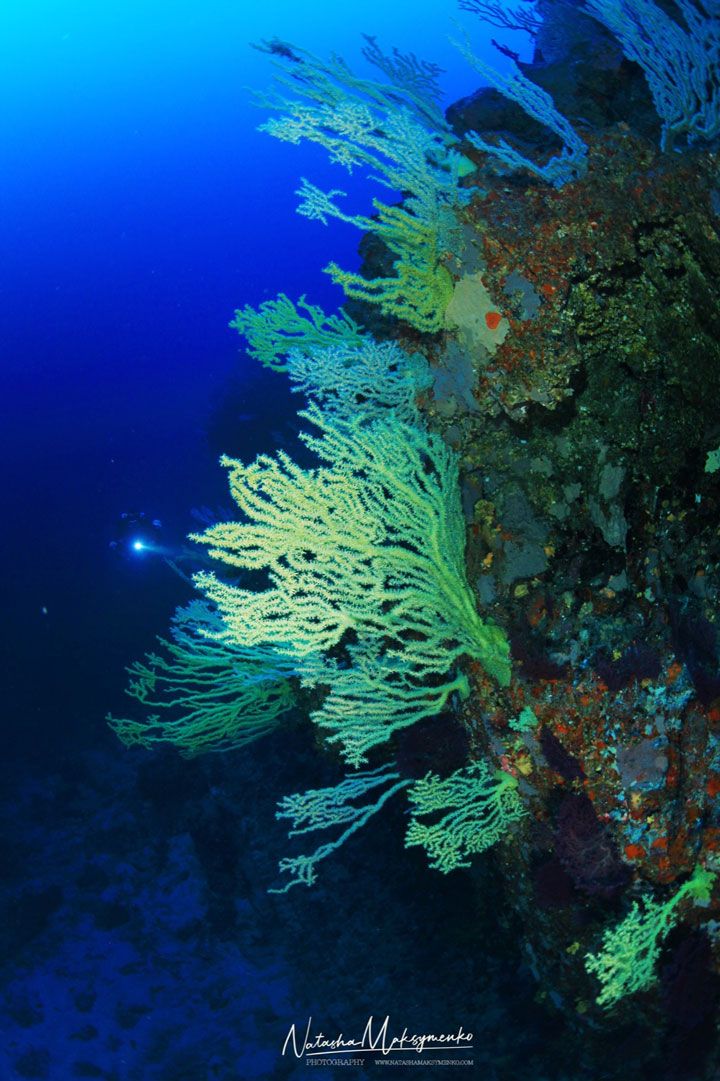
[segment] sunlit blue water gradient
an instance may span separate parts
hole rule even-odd
[[[272,65],[248,43],[277,36],[324,56],[335,51],[363,71],[361,32],[442,64],[447,103],[475,89],[477,80],[447,40],[458,14],[453,3],[321,3],[124,0],[46,2],[7,0],[0,12],[0,337],[2,384],[4,638],[3,757],[9,773],[0,812],[8,818],[0,853],[11,892],[0,907],[0,1078],[105,1078],[120,1081],[239,1081],[297,1076],[279,1054],[284,1026],[308,1021],[356,1029],[371,1012],[392,1012],[397,1024],[445,1028],[480,1017],[493,1035],[482,1051],[488,1060],[513,1044],[512,996],[499,1016],[505,961],[474,940],[474,884],[430,873],[422,857],[402,850],[403,816],[398,808],[346,860],[337,899],[314,891],[279,901],[266,896],[287,838],[273,815],[280,794],[333,782],[335,765],[318,759],[306,734],[291,731],[268,739],[257,754],[197,765],[158,755],[148,770],[114,740],[102,718],[124,710],[123,666],[146,651],[191,590],[161,557],[180,553],[196,507],[227,505],[226,476],[216,463],[221,450],[248,457],[295,440],[295,401],[282,376],[263,371],[245,357],[228,323],[236,307],[285,293],[333,308],[342,300],[321,270],[332,258],[348,269],[358,265],[356,230],[306,221],[295,213],[298,179],[349,191],[351,204],[367,212],[373,187],[330,166],[319,149],[283,145],[254,130],[264,117],[251,103],[251,90],[269,86]],[[514,994],[529,1004],[535,988],[509,974]],[[469,16],[477,52],[492,48]],[[505,42],[528,53],[527,39],[506,34]],[[186,797],[200,820],[181,817]],[[362,898],[346,885],[365,879]]]
[[[289,147],[255,131],[264,115],[251,104],[251,90],[269,86],[270,59],[249,45],[276,35],[323,55],[338,51],[363,71],[361,33],[377,34],[384,48],[397,44],[442,64],[447,101],[473,90],[478,81],[449,42],[458,14],[453,3],[299,4],[139,0],[103,2],[8,0],[0,13],[0,245],[0,337],[4,383],[3,459],[8,465],[13,532],[9,534],[14,653],[22,656],[11,690],[16,706],[43,728],[47,705],[64,712],[63,726],[103,713],[115,693],[112,683],[97,684],[98,666],[113,672],[150,642],[174,605],[176,585],[161,567],[123,563],[107,553],[120,513],[142,511],[162,520],[167,543],[181,543],[192,505],[221,501],[223,479],[213,462],[221,446],[208,447],[205,432],[212,409],[232,381],[244,427],[232,450],[252,454],[291,409],[283,380],[270,380],[239,352],[240,340],[226,327],[235,307],[284,292],[332,307],[342,299],[320,270],[331,258],[347,268],[357,264],[358,234],[349,226],[322,227],[295,214],[297,179],[304,174],[322,187],[342,186],[360,208],[367,210],[373,187],[329,164],[319,147]],[[491,49],[475,19],[465,17],[479,49]],[[41,688],[33,678],[38,647],[47,655]],[[525,36],[504,35],[513,46],[529,49]]]

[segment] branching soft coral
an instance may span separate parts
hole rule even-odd
[[[330,347],[351,346],[360,347],[364,338],[358,326],[342,309],[336,314],[327,315],[319,306],[309,304],[303,296],[295,303],[282,293],[275,299],[262,302],[257,309],[249,305],[237,310],[230,326],[246,339],[249,355],[267,367],[277,371],[287,371],[287,357],[291,350],[306,356]]]
[[[502,684],[509,682],[509,648],[503,631],[479,617],[464,571],[465,527],[460,508],[457,459],[443,441],[392,413],[382,416],[323,414],[315,403],[303,414],[322,434],[303,438],[325,465],[304,471],[282,452],[275,458],[261,456],[249,466],[227,458],[232,494],[246,520],[218,525],[196,538],[209,545],[211,554],[237,568],[267,571],[271,588],[256,593],[225,584],[212,575],[198,575],[197,584],[218,607],[233,639],[245,648],[274,648],[291,658],[305,685],[329,688],[313,719],[341,743],[346,758],[353,766],[364,762],[368,751],[400,729],[441,711],[453,691],[467,691],[466,679],[453,673],[462,657],[475,657]]]
[[[165,654],[151,654],[142,662],[136,662],[128,669],[131,679],[127,693],[149,712],[142,720],[108,717],[109,724],[125,745],[149,748],[161,743],[173,744],[186,757],[209,751],[223,751],[243,746],[275,729],[282,718],[296,703],[288,680],[293,673],[291,664],[270,647],[265,649],[247,648],[233,641],[219,616],[206,604],[197,600],[176,612],[171,628],[172,641],[160,639]]]
[[[414,783],[407,794],[412,805],[412,819],[406,835],[406,847],[419,845],[425,848],[432,867],[444,873],[468,866],[470,856],[484,851],[504,837],[510,827],[527,814],[517,794],[518,782],[511,774],[501,771],[492,772],[484,762],[477,762],[443,779],[431,773]],[[419,821],[429,816],[432,821]]]
[[[716,0],[675,0],[685,26],[674,20],[653,0],[585,0],[585,10],[606,26],[619,40],[627,57],[642,66],[658,113],[662,121],[662,147],[669,150],[678,138],[685,137],[689,143],[716,140],[720,134],[720,3]]]
[[[315,831],[343,827],[335,838],[319,846],[312,854],[285,858],[280,863],[280,872],[291,875],[285,886],[268,891],[282,894],[297,884],[313,885],[317,878],[316,865],[335,851],[368,821],[393,796],[411,783],[390,767],[381,767],[375,770],[359,772],[347,777],[335,786],[286,796],[280,803],[275,817],[289,819],[294,823],[289,833],[291,837]],[[371,793],[374,798],[359,805],[355,802]]]
[[[366,337],[360,346],[348,341],[313,353],[296,349],[288,353],[287,366],[294,390],[308,393],[326,411],[339,412],[348,416],[354,413],[385,415],[391,410],[403,420],[420,424],[417,402],[418,394],[432,385],[433,376],[427,362],[420,354],[408,355],[393,342],[378,342]]]
[[[356,165],[371,167],[375,181],[405,197],[401,204],[390,205],[374,199],[375,216],[346,214],[337,202],[343,191],[324,192],[303,179],[298,212],[326,224],[332,217],[378,235],[395,257],[395,276],[370,280],[331,263],[326,269],[350,297],[378,304],[385,314],[402,319],[424,333],[440,331],[452,291],[452,280],[441,259],[451,247],[457,226],[456,211],[461,195],[458,180],[472,165],[454,148],[457,142],[435,101],[423,95],[423,87],[436,87],[432,77],[422,79],[423,66],[413,58],[383,56],[372,41],[367,53],[395,83],[388,86],[355,76],[339,57],[329,63],[289,46],[281,54],[290,72],[277,81],[294,92],[294,98],[277,95],[264,98],[262,104],[279,113],[260,128],[281,140],[297,144],[306,139],[325,147],[332,161],[351,171]]]
[[[515,63],[508,74],[499,71],[472,52],[469,42],[465,37],[465,41],[455,43],[469,63],[507,98],[516,102],[532,117],[555,133],[563,142],[562,150],[541,165],[527,158],[502,138],[496,143],[490,143],[475,132],[467,133],[466,138],[475,148],[497,160],[511,170],[520,169],[528,171],[557,188],[583,175],[587,168],[587,148],[570,123],[556,108],[550,94],[527,78]]]
[[[600,1006],[610,1007],[626,995],[649,988],[656,981],[656,966],[663,941],[678,921],[678,905],[688,896],[701,903],[708,903],[716,878],[716,874],[698,866],[690,879],[685,883],[665,902],[658,902],[648,897],[641,898],[641,905],[635,902],[626,917],[617,925],[605,931],[601,949],[595,954],[586,954],[586,969],[600,980],[602,988],[596,1000]]]
[[[524,6],[509,8],[498,0],[460,0],[461,9],[478,15],[484,21],[503,29],[516,30],[524,30],[532,37],[536,36],[542,24],[538,10],[533,0],[520,0]]]

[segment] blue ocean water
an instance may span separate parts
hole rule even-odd
[[[331,259],[356,267],[358,237],[352,228],[324,228],[295,214],[297,178],[343,188],[364,212],[373,192],[362,176],[340,177],[318,149],[284,146],[255,131],[264,115],[251,104],[251,91],[268,87],[271,65],[250,43],[279,36],[321,55],[340,52],[361,69],[362,32],[444,65],[447,103],[478,84],[447,40],[457,13],[452,4],[311,4],[117,0],[7,0],[0,13],[0,324],[5,512],[3,759],[8,772],[3,799],[3,931],[0,944],[0,1075],[3,1079],[92,1077],[167,1081],[299,1077],[294,1059],[279,1053],[290,1024],[357,1025],[395,1011],[398,1024],[468,1026],[484,1013],[497,1038],[487,1061],[512,1054],[512,1022],[498,999],[504,961],[468,950],[467,883],[439,881],[416,859],[417,880],[407,878],[399,840],[387,846],[387,828],[369,831],[364,854],[376,852],[379,883],[368,889],[271,901],[266,893],[285,834],[274,821],[276,792],[333,779],[333,771],[314,760],[306,732],[273,737],[258,756],[232,756],[213,786],[213,761],[200,771],[170,755],[139,766],[106,730],[104,715],[123,711],[123,666],[150,648],[190,589],[163,557],[182,558],[195,507],[227,505],[226,479],[216,460],[223,451],[246,457],[295,442],[297,403],[282,377],[255,366],[227,325],[236,307],[285,293],[333,308],[341,296],[320,270]],[[178,801],[192,794],[207,808],[198,822],[177,817]],[[134,544],[150,539],[161,554],[138,553]],[[524,980],[519,997],[531,1003],[532,988]]]
[[[126,559],[108,543],[125,538],[122,513],[161,520],[163,544],[178,548],[191,526],[190,507],[223,502],[224,478],[214,465],[220,451],[251,454],[269,446],[297,408],[284,382],[250,363],[227,325],[235,308],[284,293],[333,308],[342,297],[321,271],[330,259],[356,266],[358,237],[352,227],[325,227],[296,215],[298,177],[347,190],[365,212],[375,191],[365,180],[330,165],[320,148],[286,146],[255,131],[265,115],[252,104],[252,93],[270,86],[272,66],[250,43],[279,36],[324,56],[335,50],[363,69],[361,33],[377,34],[386,49],[397,43],[443,65],[447,102],[472,90],[478,81],[448,41],[458,14],[452,4],[370,4],[349,10],[330,3],[249,5],[229,2],[50,2],[7,0],[0,15],[0,145],[2,149],[0,306],[3,382],[3,459],[7,464],[10,526],[4,533],[9,580],[12,713],[24,720],[10,725],[7,739],[39,751],[66,747],[71,732],[116,706],[117,680],[108,676],[148,646],[177,601],[177,582],[156,562]],[[237,412],[209,444],[208,431],[228,394]],[[48,727],[47,713],[61,710],[64,719]]]
[[[530,932],[522,936],[493,851],[451,876],[429,870],[425,853],[403,847],[408,810],[390,803],[313,888],[269,895],[288,844],[286,823],[276,821],[277,800],[285,794],[339,784],[339,761],[318,753],[317,734],[302,716],[248,748],[188,761],[171,749],[127,751],[104,722],[127,711],[124,667],[154,647],[175,609],[194,595],[189,577],[204,559],[185,539],[230,505],[221,453],[244,459],[283,449],[300,456],[296,396],[284,376],[258,366],[228,324],[236,308],[287,294],[335,310],[343,296],[321,269],[332,260],[350,270],[360,266],[358,230],[335,222],[326,227],[296,214],[299,179],[348,192],[348,207],[367,215],[379,190],[358,170],[350,177],[312,145],[289,146],[256,131],[267,115],[251,99],[272,82],[272,58],[252,44],[279,38],[325,58],[339,53],[359,72],[374,75],[361,53],[364,34],[441,65],[445,107],[475,91],[482,81],[449,40],[468,31],[475,53],[502,71],[510,63],[491,38],[529,61],[533,50],[527,34],[485,26],[450,0],[355,4],[274,0],[252,6],[231,0],[5,0],[0,15],[0,358],[3,403],[0,442],[6,495],[3,540],[3,758],[6,776],[0,799],[0,1079],[144,1081],[299,1081],[311,1066],[292,1050],[307,1032],[360,1037],[368,1023],[400,1033],[462,1033],[474,1065],[448,1070],[485,1081],[611,1081],[628,1053],[628,1078],[642,1077],[632,1024],[607,1033],[608,1071],[598,1074],[603,1032],[584,1061],[586,1000],[566,1001],[537,982]],[[326,1077],[372,1077],[382,1065],[339,1058],[323,1063]],[[622,128],[626,114],[589,82],[587,100]],[[449,397],[473,372],[459,364]],[[439,1068],[407,1066],[418,1077],[437,1077]],[[543,929],[554,942],[552,897]],[[522,280],[537,308],[542,299]]]

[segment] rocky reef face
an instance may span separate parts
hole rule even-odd
[[[531,816],[496,856],[510,913],[544,997],[582,1028],[588,1070],[608,1054],[608,1026],[619,1063],[639,1033],[654,1061],[649,1077],[705,1076],[719,994],[720,926],[712,910],[690,905],[667,943],[655,989],[626,999],[610,1013],[596,1006],[597,982],[585,971],[584,958],[635,897],[668,897],[698,864],[715,867],[720,859],[720,675],[717,634],[720,490],[711,452],[720,445],[720,197],[717,153],[661,154],[642,75],[599,35],[595,51],[547,32],[554,59],[525,68],[534,80],[548,87],[589,143],[589,165],[586,177],[557,190],[521,175],[500,175],[465,145],[476,164],[458,246],[446,259],[456,285],[443,333],[432,347],[435,382],[422,404],[429,422],[459,453],[463,466],[469,573],[481,607],[509,631],[515,670],[509,690],[498,690],[476,665],[474,694],[462,708],[474,753],[514,772]],[[457,132],[505,127],[533,153],[549,142],[510,104],[498,115],[496,91],[486,90],[455,106],[448,115]],[[691,1042],[698,1073],[677,1073],[677,1049]],[[370,245],[364,250],[371,277],[383,263],[382,252]],[[524,728],[516,720],[529,708],[538,723]],[[677,1012],[678,994],[696,1007]]]

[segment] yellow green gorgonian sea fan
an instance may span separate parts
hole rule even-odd
[[[212,574],[197,575],[196,583],[218,609],[231,638],[239,647],[276,650],[291,662],[305,686],[327,689],[312,719],[339,745],[351,766],[364,763],[369,750],[389,739],[394,732],[444,709],[452,692],[468,693],[468,681],[457,669],[462,657],[476,658],[497,681],[506,686],[510,677],[509,646],[503,630],[479,616],[465,573],[465,524],[461,513],[457,455],[439,438],[395,415],[324,413],[313,403],[302,415],[321,432],[303,439],[323,464],[304,470],[281,451],[275,458],[262,455],[249,465],[227,458],[231,492],[245,520],[219,524],[196,538],[209,546],[211,555],[235,568],[267,572],[269,586],[258,593],[225,583]]]
[[[329,830],[335,831],[310,854],[283,858],[278,869],[289,876],[284,885],[271,889],[271,893],[284,893],[297,884],[312,886],[317,879],[317,865],[340,848],[354,833],[361,829],[395,794],[408,787],[411,781],[402,777],[392,766],[384,765],[374,770],[358,771],[346,777],[334,786],[286,796],[280,802],[276,818],[290,819],[293,825],[289,832],[290,837]]]
[[[275,729],[283,717],[296,703],[288,678],[293,674],[292,665],[274,650],[243,647],[231,640],[218,614],[203,601],[196,600],[176,611],[171,626],[171,640],[159,639],[164,652],[150,655],[129,667],[130,682],[127,692],[142,708],[144,715],[139,719],[108,717],[110,726],[125,745],[149,748],[162,743],[172,744],[186,757],[209,751],[223,751],[243,746]]]
[[[709,902],[717,874],[698,865],[692,876],[663,903],[646,896],[635,902],[624,919],[604,932],[601,947],[596,954],[586,953],[585,963],[587,971],[595,975],[602,985],[596,1000],[599,1005],[610,1008],[627,995],[650,988],[657,978],[656,966],[664,940],[680,918],[679,905],[686,897],[704,905]]]
[[[517,792],[518,780],[510,774],[502,770],[493,771],[481,760],[444,778],[429,773],[410,787],[408,797],[412,806],[411,819],[406,838],[406,847],[420,845],[426,849],[431,867],[444,873],[470,865],[470,856],[484,851],[502,838],[513,824],[527,814]]]
[[[362,347],[364,338],[357,323],[341,309],[337,313],[327,314],[318,306],[309,304],[303,295],[296,303],[281,292],[276,298],[262,302],[256,310],[249,304],[235,311],[235,317],[229,325],[245,338],[249,355],[267,367],[277,371],[287,371],[289,354],[292,350],[306,356],[331,347]]]
[[[459,210],[466,196],[459,179],[475,166],[457,150],[460,142],[445,120],[437,101],[438,90],[428,66],[423,67],[414,57],[387,57],[374,45],[364,55],[390,79],[390,84],[356,76],[338,56],[327,62],[286,44],[281,48],[266,46],[280,69],[276,92],[260,97],[260,103],[275,114],[259,129],[294,146],[307,141],[323,146],[332,161],[351,173],[355,167],[369,168],[371,178],[392,193],[402,193],[402,202],[373,200],[370,214],[353,214],[343,208],[344,191],[337,188],[326,192],[302,177],[298,213],[327,225],[329,218],[351,224],[377,237],[392,257],[393,273],[369,280],[332,262],[324,269],[350,298],[378,305],[385,315],[403,320],[422,333],[437,333],[443,329],[444,313],[452,297],[453,279],[445,264],[448,252],[455,251],[460,241]]]

